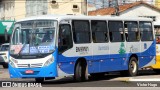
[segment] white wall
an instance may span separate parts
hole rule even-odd
[[[160,11],[158,11],[149,7],[144,5],[139,5],[141,6],[137,6],[133,8],[127,10],[121,13],[120,12],[120,16],[129,17],[133,17],[146,16],[156,16],[156,20],[160,20]]]

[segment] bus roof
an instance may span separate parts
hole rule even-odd
[[[89,19],[96,20],[121,20],[130,21],[128,20],[133,21],[153,21],[153,20],[149,18],[135,17],[123,17],[119,16],[121,17],[113,16],[115,17],[111,16],[90,16],[76,15],[78,16],[72,15],[41,15],[39,16],[34,16],[25,18],[18,21],[17,22],[27,21],[32,20],[47,20],[45,19],[52,20],[56,20],[71,19],[76,19],[83,20],[81,19],[87,20],[91,20]]]

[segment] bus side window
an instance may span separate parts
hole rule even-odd
[[[70,25],[66,24],[62,25],[60,25],[59,29],[59,33],[58,44],[58,48],[60,53],[61,53],[67,50],[68,49],[69,49],[73,46],[72,39],[71,29]]]
[[[140,40],[139,37],[138,23],[135,21],[125,21],[124,23],[125,33],[126,41],[129,42],[135,42]]]
[[[91,43],[90,29],[90,25],[88,20],[73,20],[72,23],[72,28],[73,32],[74,42],[77,44],[87,43]]]
[[[107,29],[107,25],[106,21],[102,20],[92,20],[91,23],[92,34],[92,38],[94,43],[104,43],[108,42],[108,34],[107,36],[108,32]]]
[[[139,24],[139,26],[141,34],[141,40],[144,41],[152,41],[153,39],[153,34],[152,27],[152,23],[150,22],[144,21],[140,21]]]
[[[123,22],[121,21],[109,21],[108,24],[110,37],[110,41],[113,42],[123,42],[124,41],[123,34],[123,28],[122,30],[123,26]]]

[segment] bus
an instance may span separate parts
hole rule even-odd
[[[155,72],[159,74],[160,72],[160,21],[155,21],[157,22],[154,22],[155,35],[156,41],[156,64],[152,65],[151,67]]]
[[[89,75],[93,76],[97,76],[105,74],[106,72],[119,71],[123,72],[124,75],[134,76],[137,75],[139,69],[145,67],[155,64],[156,48],[155,46],[156,44],[155,36],[153,30],[153,25],[151,19],[139,18],[113,17],[97,16],[88,16],[56,15],[43,15],[41,16],[31,17],[20,20],[15,23],[13,32],[11,37],[9,53],[9,72],[11,78],[35,78],[35,82],[42,82],[49,79],[54,79],[58,77],[71,76],[77,81],[83,81],[88,80]]]

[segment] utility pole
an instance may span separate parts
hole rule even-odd
[[[116,4],[115,5],[115,15],[118,16],[119,16],[119,9],[118,0],[115,0]]]
[[[108,0],[108,7],[111,7],[112,3],[112,0]]]
[[[102,8],[106,7],[105,6],[104,3],[106,2],[103,0],[102,1],[102,5],[103,3]]]

